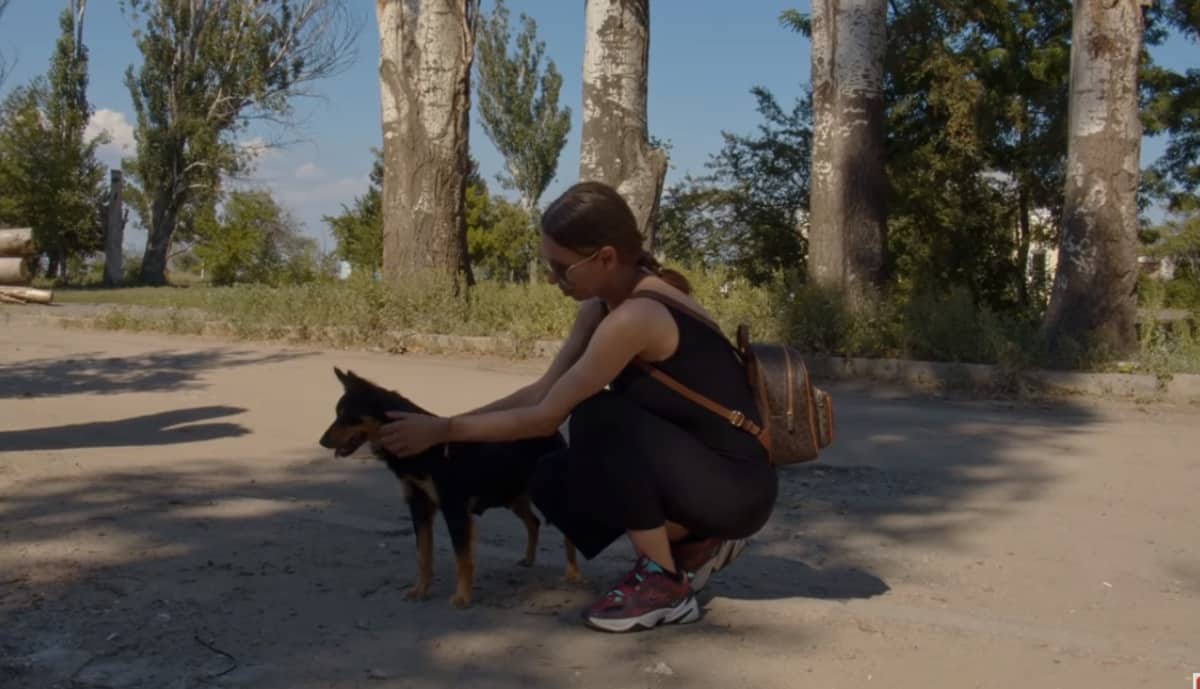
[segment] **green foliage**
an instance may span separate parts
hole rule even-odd
[[[1166,201],[1170,210],[1179,211],[1200,207],[1200,69],[1188,69],[1181,73],[1167,69],[1143,58],[1140,77],[1142,121],[1146,135],[1169,135],[1164,155],[1150,169],[1143,184],[1145,195]],[[1200,41],[1200,3],[1195,0],[1167,0],[1146,9],[1147,26],[1146,41],[1149,45],[1161,42],[1170,30],[1176,31],[1193,45]]]
[[[356,197],[350,207],[343,204],[341,215],[323,217],[337,243],[335,254],[338,258],[349,263],[355,272],[364,272],[371,276],[382,268],[382,231],[383,227],[382,204],[383,164],[381,151],[373,148],[374,160],[370,174],[370,186],[363,196]]]
[[[802,269],[806,246],[798,227],[803,210],[807,208],[809,189],[809,163],[811,156],[811,109],[808,100],[798,100],[790,112],[783,110],[770,92],[758,87],[751,90],[757,101],[757,109],[764,121],[756,134],[746,136],[724,133],[725,146],[706,163],[711,173],[699,178],[689,177],[666,190],[659,212],[658,236],[660,248],[669,259],[710,267],[719,265],[732,267],[758,285],[766,282],[775,271]]]
[[[482,180],[475,178],[469,182],[466,194],[467,237],[468,251],[473,271],[478,277],[498,281],[524,281],[529,279],[529,267],[537,255],[536,235],[530,231],[531,221],[529,214],[516,205],[491,194]]]
[[[194,251],[213,285],[231,285],[237,283],[259,283],[271,285],[298,284],[314,281],[318,276],[320,260],[315,241],[300,234],[293,219],[275,203],[269,193],[260,191],[231,193],[218,219],[215,214],[202,218],[198,224],[200,242]]]
[[[509,12],[501,0],[497,0],[494,10],[481,24],[477,41],[478,92],[480,120],[485,132],[505,159],[508,174],[500,176],[502,184],[518,192],[527,211],[534,209],[540,197],[554,177],[558,160],[570,127],[570,109],[557,107],[562,78],[552,60],[547,60],[544,72],[541,66],[546,44],[536,39],[536,22],[521,14],[521,31],[516,35],[516,53],[510,54]]]
[[[101,210],[105,202],[104,170],[96,158],[96,148],[103,140],[84,141],[84,132],[91,113],[87,97],[87,50],[79,40],[82,32],[81,19],[67,9],[60,16],[61,33],[53,54],[47,79],[39,79],[27,86],[15,89],[0,107],[0,221],[33,228],[36,246],[49,260],[48,271],[52,277],[66,276],[70,266],[82,266],[81,255],[101,247],[103,235]]]
[[[208,214],[220,189],[222,176],[240,173],[250,165],[250,153],[236,146],[236,137],[254,118],[285,123],[291,113],[290,99],[303,92],[307,83],[337,73],[346,65],[355,32],[344,23],[344,6],[335,0],[319,0],[296,7],[284,0],[261,2],[250,0],[121,0],[138,23],[133,35],[143,59],[140,69],[128,68],[125,79],[136,113],[137,156],[126,164],[129,179],[139,187],[149,234],[143,278],[152,284],[163,284],[166,255],[176,229]]]

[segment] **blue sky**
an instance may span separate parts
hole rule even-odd
[[[786,105],[802,92],[809,80],[809,46],[806,39],[779,26],[778,15],[787,8],[808,12],[809,1],[658,0],[652,4],[648,114],[650,133],[673,144],[668,184],[689,172],[702,172],[705,161],[722,145],[721,130],[748,133],[759,124],[749,89],[756,84],[769,88]],[[366,189],[372,147],[381,145],[377,73],[378,43],[373,1],[350,0],[361,28],[355,61],[346,73],[315,85],[322,98],[297,102],[302,122],[296,130],[260,129],[243,134],[245,141],[293,141],[287,147],[267,149],[261,156],[251,183],[269,186],[280,200],[328,250],[333,247],[321,215],[334,214]],[[108,130],[114,141],[102,150],[103,159],[112,166],[132,143],[132,105],[122,77],[127,66],[141,62],[131,36],[132,24],[116,0],[91,0],[88,5],[84,36],[90,50],[90,98],[95,109],[94,128]],[[559,102],[572,108],[572,128],[554,180],[542,201],[547,201],[575,180],[578,168],[584,0],[506,0],[514,18],[524,11],[538,22],[540,36],[565,79]],[[0,45],[8,60],[17,62],[4,91],[46,72],[57,35],[57,16],[66,3],[53,0],[13,0],[0,22]],[[1198,66],[1196,45],[1176,37],[1153,51],[1156,61],[1177,68]],[[502,161],[472,116],[471,148],[492,188]],[[1147,139],[1142,146],[1143,161],[1151,161],[1163,151],[1163,141]],[[132,227],[127,230],[126,246],[141,251],[145,235]],[[483,0],[484,9],[491,9],[492,0]]]

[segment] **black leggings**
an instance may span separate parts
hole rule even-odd
[[[687,432],[616,393],[604,391],[578,405],[569,422],[570,447],[544,456],[533,478],[532,499],[545,518],[569,537],[587,559],[592,559],[628,530],[656,529],[668,521],[682,525],[697,537],[740,538],[755,534],[769,519],[776,497],[778,477],[766,458],[738,459],[716,453]]]

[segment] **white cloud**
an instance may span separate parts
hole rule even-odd
[[[296,169],[295,173],[295,177],[301,179],[311,179],[323,176],[323,172],[318,165],[312,162],[306,162]]]
[[[123,113],[108,109],[99,109],[94,111],[84,132],[85,139],[92,139],[102,134],[107,134],[109,142],[98,148],[98,157],[107,164],[113,167],[119,166],[121,158],[132,155],[135,151],[136,144],[132,125]]]

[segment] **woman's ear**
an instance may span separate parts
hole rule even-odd
[[[597,259],[607,268],[611,268],[619,263],[619,256],[615,248],[609,245],[605,245],[597,252],[598,254]]]

